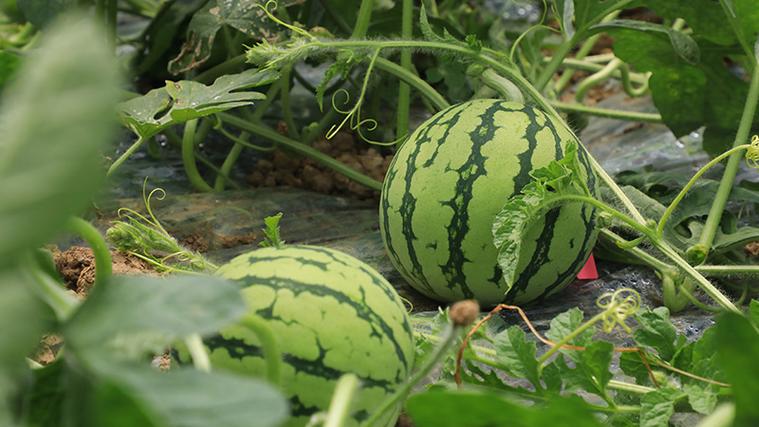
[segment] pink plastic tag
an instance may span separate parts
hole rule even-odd
[[[595,280],[599,278],[595,261],[593,255],[591,254],[584,266],[577,275],[577,279],[584,280]]]

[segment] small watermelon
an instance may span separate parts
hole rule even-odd
[[[566,128],[535,107],[499,100],[479,99],[448,107],[420,125],[397,152],[386,176],[381,195],[380,222],[382,238],[393,264],[413,287],[430,298],[446,302],[469,298],[477,299],[482,305],[492,306],[505,301],[523,303],[542,299],[560,290],[571,282],[588,257],[597,237],[595,210],[591,207],[575,203],[553,209],[531,227],[527,235],[514,283],[505,283],[497,263],[491,228],[494,219],[509,197],[519,192],[531,179],[531,171],[562,157],[567,142],[577,140]],[[590,190],[595,191],[595,178],[585,153],[580,152],[581,161]]]
[[[265,319],[278,340],[283,356],[282,387],[290,399],[292,417],[287,426],[304,426],[312,414],[328,408],[337,379],[345,373],[353,373],[360,378],[362,387],[354,401],[350,426],[356,426],[407,378],[412,367],[415,349],[410,321],[404,305],[394,288],[376,271],[357,259],[338,251],[321,247],[292,245],[281,248],[265,248],[241,255],[218,269],[217,274],[240,283],[243,296],[250,311]],[[233,325],[205,341],[214,367],[259,376],[265,375],[266,369],[259,341],[254,333],[241,325]],[[397,414],[388,414],[387,425],[394,425]]]

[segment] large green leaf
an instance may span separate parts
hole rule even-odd
[[[496,426],[511,427],[543,427],[549,425],[555,427],[596,427],[600,425],[581,399],[575,397],[567,399],[558,397],[551,399],[545,404],[530,406],[509,402],[496,394],[478,393],[462,391],[435,390],[413,396],[407,402],[406,409],[417,427],[492,427]]]
[[[179,55],[169,62],[169,70],[175,75],[198,67],[204,63],[210,58],[213,45],[219,31],[225,26],[233,28],[254,39],[264,38],[269,39],[275,37],[278,25],[267,16],[261,7],[267,2],[258,0],[212,0],[202,9],[195,13],[189,25],[187,38]]]
[[[728,381],[732,386],[732,391],[736,407],[736,418],[733,426],[740,427],[746,427],[759,425],[759,405],[756,405],[756,397],[759,393],[759,364],[759,335],[748,319],[737,314],[728,313],[723,315],[717,320],[716,331],[716,340],[718,351],[718,359]]]
[[[256,100],[264,99],[265,95],[258,92],[245,90],[250,88],[269,84],[278,77],[277,71],[250,69],[238,74],[224,75],[209,86],[193,81],[166,82],[166,87],[152,90],[143,96],[131,99],[120,104],[119,110],[122,123],[144,138],[152,136],[170,126],[189,120],[206,116],[238,107],[250,105]]]
[[[140,366],[124,365],[100,362],[95,364],[95,369],[99,377],[106,380],[114,387],[119,387],[122,397],[127,397],[140,407],[153,422],[156,427],[201,427],[216,426],[235,427],[276,427],[282,425],[288,414],[288,402],[276,389],[260,380],[251,377],[230,375],[222,372],[205,373],[192,369],[175,368],[166,373],[160,373]],[[102,414],[109,419],[114,414]],[[117,410],[119,405],[113,405]]]
[[[66,339],[80,352],[91,352],[99,355],[101,350],[129,357],[137,357],[147,350],[159,350],[175,340],[184,338],[192,334],[211,334],[242,316],[246,310],[237,285],[219,278],[200,276],[186,276],[179,275],[168,278],[126,277],[115,277],[104,286],[96,287],[84,304],[65,327]]]
[[[58,232],[66,219],[84,209],[103,180],[102,150],[112,139],[115,122],[113,112],[116,104],[118,83],[116,62],[105,43],[97,42],[104,38],[87,19],[76,20],[72,18],[56,25],[45,34],[39,49],[32,51],[18,73],[19,78],[6,92],[0,112],[0,181],[0,263],[11,262],[20,250],[40,245]]]

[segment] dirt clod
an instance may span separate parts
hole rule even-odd
[[[289,153],[275,150],[270,159],[263,159],[258,161],[253,171],[249,173],[248,180],[253,186],[263,187],[286,186],[309,189],[317,192],[331,194],[348,192],[363,198],[376,197],[377,193],[325,167],[309,158],[301,158]],[[379,181],[383,179],[392,159],[392,154],[382,152],[378,149],[362,143],[356,143],[353,136],[342,131],[328,141],[323,139],[315,142],[313,148],[332,157],[354,169]]]
[[[91,249],[87,247],[74,246],[64,251],[54,251],[53,256],[56,268],[69,289],[74,290],[79,296],[86,296],[95,280],[95,262],[94,255]],[[113,273],[124,275],[155,274],[148,264],[138,258],[125,255],[119,252],[111,251],[113,262]]]

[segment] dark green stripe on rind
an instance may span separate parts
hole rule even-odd
[[[413,141],[409,139],[408,143],[414,143],[412,151],[407,157],[404,181],[405,186],[399,211],[402,227],[402,233],[405,239],[406,250],[411,264],[411,270],[407,272],[432,295],[437,293],[427,280],[422,265],[418,259],[414,244],[417,239],[413,229],[413,220],[417,200],[412,191],[413,174],[416,169],[416,160],[425,144],[433,141],[430,132],[438,126],[445,126],[444,135],[436,140],[438,145],[430,159],[434,159],[437,155],[439,147],[446,138],[451,129],[458,123],[459,119],[464,112],[463,108],[451,107],[430,120],[425,126],[416,132],[417,136]],[[403,264],[395,251],[391,249],[391,255],[396,258],[397,263]],[[390,240],[386,247],[392,247],[392,240]],[[392,239],[388,231],[386,239]],[[393,213],[385,212],[386,217]]]
[[[326,366],[324,358],[327,352],[317,341],[317,346],[319,346],[319,356],[313,360],[306,359],[287,353],[282,353],[282,361],[293,368],[297,373],[311,375],[331,380],[336,380],[348,372],[336,369]],[[232,358],[240,360],[252,357],[263,358],[263,351],[260,346],[254,345],[246,342],[241,339],[218,335],[204,339],[204,342],[211,352],[218,350],[225,351]],[[382,389],[389,393],[395,389],[396,383],[390,381],[374,379],[369,377],[357,375],[364,387],[377,387]]]
[[[400,344],[395,337],[395,333],[390,325],[367,306],[365,302],[357,302],[349,298],[345,294],[323,285],[307,283],[292,279],[279,277],[261,277],[249,275],[239,280],[246,283],[256,284],[253,286],[266,286],[275,290],[280,289],[285,289],[296,295],[303,293],[307,293],[322,297],[330,297],[340,304],[344,304],[351,307],[355,312],[357,317],[367,322],[372,330],[372,335],[382,340],[387,339],[393,347],[397,357],[405,369],[404,373],[398,373],[399,378],[409,371],[409,361]]]
[[[301,245],[293,247],[299,251],[297,256],[281,252],[275,255],[270,255],[262,256],[260,251],[256,251],[249,254],[248,262],[273,262],[288,259],[295,261],[300,264],[306,266],[312,266],[318,268],[326,273],[329,272],[329,264],[333,262],[346,268],[355,269],[360,271],[368,277],[371,284],[381,290],[387,296],[388,300],[393,302],[401,312],[406,310],[395,289],[378,273],[362,263],[348,262],[343,258],[336,256],[335,251],[330,249],[314,246]],[[402,329],[411,336],[413,331],[408,318],[404,316],[401,321]],[[305,256],[309,252],[328,257],[331,262],[324,262],[318,261],[311,257]]]
[[[487,158],[481,152],[484,145],[492,142],[497,126],[494,122],[495,113],[501,111],[512,111],[504,107],[502,103],[494,103],[479,116],[480,122],[469,134],[471,145],[471,151],[466,161],[454,171],[458,174],[458,179],[455,185],[454,197],[440,203],[453,211],[451,219],[446,228],[448,235],[448,258],[446,263],[440,266],[447,283],[449,289],[458,288],[464,298],[473,298],[474,294],[467,283],[467,278],[463,269],[465,264],[472,261],[466,257],[463,247],[463,242],[470,230],[469,215],[469,206],[473,196],[473,185],[482,176],[486,175],[485,162]]]

